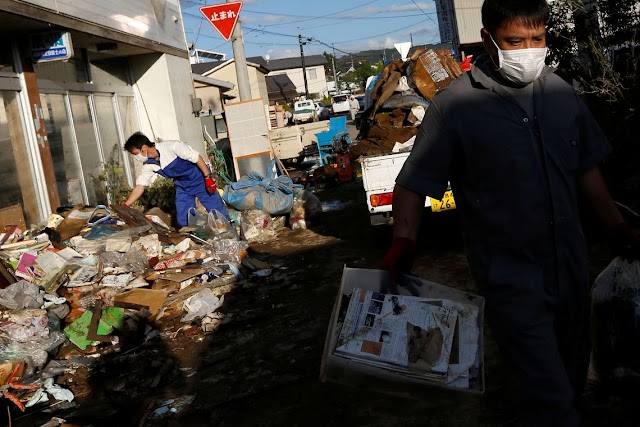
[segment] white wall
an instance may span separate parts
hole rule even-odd
[[[481,8],[484,0],[454,0],[456,18],[457,22],[457,30],[459,38],[459,43],[465,45],[467,44],[480,43],[481,41],[480,31],[482,27]]]
[[[40,0],[21,0],[21,2],[37,6],[54,12],[58,14],[65,15],[124,33],[144,38],[173,47],[187,50],[179,5],[179,0]]]
[[[149,54],[130,58],[130,62],[134,83],[134,89],[140,114],[142,131],[151,139],[159,137],[164,140],[177,139],[185,142],[197,150],[206,158],[201,128],[199,120],[192,112],[191,99],[195,96],[189,60],[166,54]]]
[[[327,83],[324,68],[323,66],[314,66],[310,67],[306,67],[308,79],[307,83],[310,94],[315,93],[320,93],[322,97],[328,93]],[[303,94],[305,91],[304,79],[302,71],[302,68],[297,68],[293,69],[275,71],[268,73],[269,76],[286,74],[291,80],[294,85],[295,85],[298,92]],[[316,74],[316,79],[309,78],[309,71],[315,70]]]

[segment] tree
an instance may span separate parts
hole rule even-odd
[[[571,83],[578,83],[579,91],[609,138],[613,151],[603,167],[615,199],[640,210],[640,169],[637,164],[640,157],[640,146],[637,135],[638,110],[640,102],[640,81],[638,75],[640,52],[636,38],[640,27],[640,2],[631,0],[556,0],[550,3],[551,9],[548,37],[550,49],[549,59],[559,67],[559,74]]]
[[[369,61],[364,60],[359,63],[357,68],[353,72],[346,74],[342,77],[342,80],[349,83],[355,83],[360,88],[365,88],[366,80],[371,76],[376,74],[376,70],[371,65]]]

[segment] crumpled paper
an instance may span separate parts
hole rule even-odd
[[[41,308],[45,299],[42,294],[40,294],[39,286],[32,283],[21,280],[8,286],[7,288],[0,290],[0,305],[10,309],[34,309]]]
[[[74,400],[75,396],[69,389],[65,389],[54,383],[53,377],[45,380],[42,388],[38,390],[26,404],[25,407],[30,407],[42,402],[46,402],[49,401],[49,394],[56,400],[61,401],[66,401],[70,402]]]
[[[180,319],[183,322],[189,322],[196,318],[206,316],[221,307],[224,301],[224,294],[221,298],[216,296],[211,289],[206,288],[192,296],[183,302],[183,309],[188,313]]]

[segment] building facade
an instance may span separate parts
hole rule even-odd
[[[328,90],[325,71],[325,67],[328,63],[323,55],[311,55],[305,57],[305,69],[306,73],[308,90],[310,97],[317,99],[327,96]],[[297,92],[301,95],[305,95],[305,84],[302,64],[302,60],[299,56],[292,58],[286,58],[267,61],[267,67],[270,71],[268,75],[271,76],[286,74],[296,87]]]
[[[191,65],[193,72],[202,76],[212,78],[232,84],[233,88],[225,93],[227,99],[235,99],[239,102],[239,90],[237,86],[238,82],[236,67],[236,63],[234,59],[223,61],[218,61],[195,64]],[[265,106],[269,105],[268,89],[265,77],[269,71],[264,66],[259,63],[253,62],[251,58],[247,58],[247,66],[251,95],[251,99],[262,99]],[[197,89],[198,96],[200,96],[200,89]]]
[[[193,110],[194,89],[180,8],[179,0],[55,0],[0,0],[0,34],[4,41],[0,53],[0,141],[4,146],[0,153],[0,208],[21,206],[27,225],[39,222],[60,206],[107,203],[114,183],[104,179],[107,166],[123,176],[129,186],[133,185],[137,167],[123,151],[124,140],[135,131],[142,131],[152,139],[181,139],[204,153],[199,121]]]

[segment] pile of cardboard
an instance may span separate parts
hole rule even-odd
[[[388,154],[394,151],[396,144],[405,144],[405,148],[396,148],[396,150],[410,149],[412,139],[416,136],[426,110],[435,95],[462,74],[462,69],[447,49],[438,51],[419,49],[407,61],[397,60],[388,64],[375,82],[374,88],[367,88],[371,93],[371,106],[363,115],[359,143],[351,148],[352,158],[356,159],[362,156],[374,156]]]

